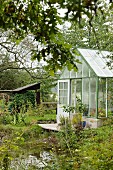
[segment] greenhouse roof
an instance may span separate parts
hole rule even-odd
[[[107,66],[107,62],[109,62],[109,58],[108,60],[107,56],[113,53],[107,51],[103,51],[88,49],[84,49],[78,48],[79,53],[80,53],[85,60],[93,70],[96,74],[97,76],[102,77],[113,77],[113,69],[111,69]]]

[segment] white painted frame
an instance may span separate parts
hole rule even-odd
[[[66,117],[64,118],[68,117],[69,119],[69,113],[63,111],[63,106],[66,104],[60,104],[59,101],[60,96],[59,91],[59,84],[61,83],[65,83],[65,81],[68,85],[67,94],[67,105],[71,104],[70,103],[70,80],[68,79],[66,80],[58,80],[58,98],[57,111],[57,123],[61,123],[60,122],[61,117]]]

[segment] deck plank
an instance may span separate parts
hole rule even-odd
[[[56,131],[59,131],[58,124],[57,123],[53,124],[37,124],[44,129]]]

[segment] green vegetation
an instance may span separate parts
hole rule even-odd
[[[98,170],[112,170],[113,169],[113,161],[112,161],[112,157],[113,157],[113,118],[111,117],[106,120],[105,120],[103,127],[97,128],[97,129],[84,129],[81,127],[81,124],[78,124],[78,126],[74,126],[74,125],[78,119],[75,118],[73,121],[73,126],[71,126],[70,121],[67,120],[64,122],[64,120],[62,120],[61,130],[60,132],[51,132],[45,131],[42,128],[38,126],[38,123],[37,123],[39,119],[41,121],[44,120],[45,122],[47,121],[54,120],[55,117],[55,113],[54,112],[49,114],[45,111],[42,112],[45,109],[41,106],[39,109],[36,110],[32,108],[29,108],[28,111],[25,113],[25,122],[26,124],[24,124],[24,122],[19,122],[17,124],[14,124],[10,121],[8,113],[5,113],[7,111],[4,109],[4,113],[2,112],[2,115],[0,116],[0,168],[4,170],[16,170],[18,165],[19,170],[24,169],[26,168],[26,164],[21,164],[22,160],[26,160],[29,157],[30,154],[31,156],[35,156],[35,159],[41,160],[40,153],[47,152],[50,156],[50,160],[49,161],[45,159],[45,165],[43,169],[48,170],[49,168],[50,170],[54,169],[55,170],[74,170],[77,169],[84,170],[92,169],[93,170],[97,169]],[[29,166],[28,167],[29,170],[37,169],[37,164],[29,163]],[[6,122],[8,122],[4,124],[4,122],[1,121],[3,118],[2,116],[3,114],[7,114],[8,116],[4,115],[4,119],[6,118],[7,120]],[[20,162],[16,165],[15,160],[18,160]],[[15,164],[15,167],[12,168],[12,164]],[[65,127],[63,123],[65,123]]]
[[[70,42],[66,42],[61,30],[57,26],[62,24],[66,21],[75,23],[75,25],[79,28],[87,30],[88,26],[89,33],[86,35],[90,36],[90,32],[93,32],[93,39],[95,40],[90,42],[97,44],[94,46],[98,47],[97,43],[98,44],[101,45],[100,42],[101,36],[95,34],[99,28],[94,29],[93,27],[95,18],[101,16],[101,21],[99,18],[99,26],[102,19],[103,22],[101,22],[102,26],[100,30],[102,34],[105,35],[106,27],[102,30],[106,20],[104,20],[106,17],[107,21],[109,16],[108,9],[112,13],[113,4],[111,0],[109,2],[100,0],[87,0],[83,1],[79,0],[73,1],[75,0],[43,0],[38,1],[34,0],[30,1],[25,0],[23,1],[15,0],[15,3],[13,0],[1,1],[0,12],[0,26],[1,30],[0,31],[8,37],[7,41],[11,41],[12,46],[7,47],[7,43],[1,43],[2,47],[15,58],[16,63],[20,62],[20,59],[23,67],[26,71],[26,68],[24,64],[24,60],[21,59],[25,56],[25,50],[21,57],[18,54],[18,45],[22,45],[26,38],[30,36],[31,41],[27,41],[27,45],[26,49],[31,49],[28,50],[32,60],[36,60],[40,61],[43,59],[47,64],[46,69],[52,76],[56,70],[62,68],[62,66],[69,66],[69,68],[73,68],[77,70],[76,65],[77,62],[72,54],[70,50],[72,46]],[[59,9],[64,9],[64,16],[59,15]],[[12,68],[14,69],[20,66],[13,67],[9,64],[8,67],[3,68],[2,70]],[[85,18],[88,20],[85,19],[87,27],[86,28],[81,20]],[[82,44],[79,41],[75,42],[75,47]],[[13,49],[14,45],[17,48],[16,53]],[[77,36],[78,41],[78,31],[75,31]],[[98,43],[96,39],[97,35],[99,38]],[[107,38],[103,35],[104,41]],[[53,56],[48,59],[49,55]],[[74,54],[77,52],[73,50]],[[83,38],[79,40],[83,41]],[[107,47],[110,44],[106,44]],[[26,51],[26,56],[28,56]],[[90,38],[87,39],[90,41]]]
[[[44,116],[35,116],[37,115],[33,116],[34,115],[30,116],[27,116],[26,121],[28,122],[32,122],[30,123],[37,121],[35,122],[42,121],[46,121],[44,122],[49,121],[55,121],[56,119],[56,113],[52,113],[54,114],[44,114]]]
[[[12,99],[15,99],[11,102],[14,104],[14,108],[18,108],[16,107],[21,105],[20,110],[16,110],[13,114],[11,107],[9,110],[9,106],[7,102],[5,105],[5,100],[1,100],[0,105],[0,156],[0,162],[1,160],[0,168],[5,170],[10,169],[11,163],[14,159],[18,158],[21,159],[21,156],[24,155],[24,157],[31,155],[29,154],[34,154],[35,150],[37,150],[36,152],[39,156],[42,149],[46,148],[50,146],[45,146],[45,144],[43,140],[48,137],[49,134],[46,134],[38,124],[39,123],[38,121],[46,123],[53,121],[56,121],[56,115],[55,111],[50,110],[50,114],[49,111],[45,110],[45,108],[41,105],[36,107],[35,105],[33,108],[32,102],[30,105],[29,98],[26,98],[26,95],[17,95]],[[25,112],[21,112],[21,108],[22,109],[22,111],[29,102],[29,107],[26,108],[28,109],[23,111]],[[14,117],[16,115],[18,119],[15,124]]]
[[[112,24],[113,2],[110,0],[108,4],[106,0],[75,0],[62,0],[25,0],[21,1],[17,0],[1,0],[0,9],[0,72],[0,89],[13,89],[33,82],[40,81],[42,82],[41,91],[44,101],[48,101],[46,93],[51,92],[51,88],[54,86],[56,77],[50,77],[49,75],[53,76],[55,71],[67,66],[69,70],[73,69],[77,71],[76,63],[80,60],[76,60],[72,52],[77,55],[76,47],[85,47],[102,49],[112,51],[112,47],[113,33]],[[66,120],[66,126],[62,126],[62,131],[58,132],[46,132],[38,126],[38,121],[52,121],[56,119],[56,113],[41,105],[38,107],[34,107],[34,97],[29,97],[32,101],[24,99],[16,95],[12,103],[12,107],[3,101],[0,101],[0,170],[26,170],[41,169],[35,164],[30,164],[26,166],[22,161],[26,159],[29,155],[36,156],[35,158],[39,159],[42,152],[47,151],[51,157],[49,161],[45,162],[43,169],[48,170],[113,170],[113,119],[112,117],[105,121],[105,123],[103,127],[96,129],[84,129],[79,126],[75,126],[71,127],[70,121]],[[71,21],[71,28],[67,30],[67,28],[62,30],[57,27],[66,21]],[[59,9],[66,9],[64,17],[59,15]],[[38,63],[42,60],[46,62],[46,67],[41,67]],[[113,57],[111,56],[108,65],[112,67]],[[75,108],[64,108],[67,112],[71,111]],[[38,61],[35,67],[33,67],[33,60]],[[78,109],[80,111],[86,108],[79,106]],[[50,101],[55,99],[55,96],[52,97]],[[31,63],[28,61],[31,56]],[[65,121],[62,118],[62,125]],[[72,121],[76,123],[76,118]],[[14,164],[13,168],[11,167],[12,163]],[[16,165],[18,162],[18,168]]]
[[[87,170],[93,169],[93,170],[97,169],[102,170],[106,170],[113,169],[113,162],[112,158],[113,154],[113,146],[112,148],[113,140],[112,136],[113,132],[113,118],[110,118],[110,119],[106,121],[103,127],[96,129],[85,129],[87,130],[76,128],[76,126],[73,130],[69,124],[68,124],[66,129],[64,126],[64,130],[58,133],[57,135],[57,139],[58,143],[56,147],[54,144],[53,155],[52,164],[50,164],[50,169],[60,170],[64,169],[65,170],[73,170],[78,169],[83,170]]]

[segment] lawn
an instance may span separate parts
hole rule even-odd
[[[27,115],[25,121],[28,122],[32,123],[35,122],[40,122],[38,121],[42,122],[40,121],[49,122],[47,121],[52,122],[50,121],[55,122],[56,122],[56,113],[51,113],[49,114],[48,112],[47,114],[41,115],[35,115],[37,114],[33,115]]]

